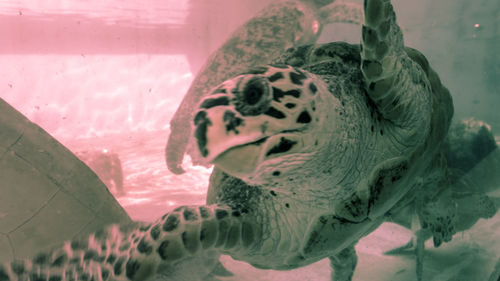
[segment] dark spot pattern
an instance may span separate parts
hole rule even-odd
[[[102,263],[105,259],[107,257],[103,256],[105,255],[101,256],[98,255],[94,257],[93,260],[94,261],[98,263]]]
[[[181,234],[181,238],[184,246],[186,247],[188,243],[188,241],[187,232],[185,231]]]
[[[146,242],[145,238],[143,238],[139,243],[137,246],[137,250],[141,253],[146,254],[150,254],[152,252],[153,248],[153,247]]]
[[[279,119],[283,119],[287,116],[284,113],[278,110],[273,107],[270,107],[268,111],[265,112],[265,114],[274,118]]]
[[[66,262],[68,258],[66,254],[67,253],[64,253],[62,254],[55,259],[54,260],[52,263],[52,266],[55,267],[60,267]]]
[[[198,215],[192,209],[186,208],[183,213],[184,219],[187,221],[196,221],[198,219]]]
[[[286,107],[290,109],[292,109],[296,107],[296,104],[292,103],[286,103],[285,106]]]
[[[291,208],[290,207],[289,203],[285,203],[285,207],[287,208]]]
[[[95,258],[99,256],[98,255],[97,251],[93,250],[89,250],[85,252],[83,259],[86,260],[90,260]]]
[[[296,69],[297,72],[290,72],[290,76],[291,82],[297,85],[303,85],[303,79],[304,81],[307,77],[304,73]]]
[[[217,211],[216,209],[215,215],[218,220],[222,219],[228,216],[228,214],[226,210],[222,210],[218,209]]]
[[[152,239],[156,241],[159,237],[161,233],[160,226],[158,225],[156,225],[152,228],[151,229],[150,234],[152,238]]]
[[[200,153],[205,157],[209,154],[208,150],[206,147],[208,142],[207,137],[208,126],[211,126],[212,124],[205,111],[200,111],[195,115],[194,119],[194,123],[196,127],[194,134],[195,138],[196,138]]]
[[[271,190],[270,193],[272,196],[276,197],[277,195],[275,191],[273,190]]]
[[[130,259],[126,264],[126,276],[132,281],[137,271],[140,267],[140,263],[136,260]]]
[[[0,264],[0,281],[10,281],[10,279],[8,275],[7,276],[7,272],[6,270],[2,264]]]
[[[149,230],[151,227],[150,223],[149,225],[142,226],[138,229],[142,232],[145,232]],[[135,234],[133,234],[132,236],[134,239],[135,235]]]
[[[203,241],[205,239],[207,230],[206,228],[202,228],[200,231],[200,241]]]
[[[126,258],[127,257],[123,256],[119,258],[114,265],[113,270],[115,275],[120,275],[122,273],[123,269],[124,268],[122,268]]]
[[[297,123],[306,124],[311,122],[311,117],[307,111],[303,111],[299,116],[296,121]]]
[[[279,144],[271,148],[266,154],[266,156],[269,156],[275,154],[283,153],[288,151],[293,148],[294,145],[298,143],[294,141],[292,141],[283,137],[281,137]]]
[[[176,229],[179,224],[180,220],[179,222],[178,214],[171,214],[167,219],[163,225],[163,227],[162,227],[164,231],[170,232]]]
[[[284,78],[284,76],[282,72],[277,72],[272,75],[268,77],[268,79],[270,82],[274,82],[280,79]]]
[[[201,217],[205,219],[208,218],[209,218],[210,214],[208,209],[206,207],[200,206],[199,209]]]
[[[117,258],[115,254],[111,253],[108,257],[106,261],[109,264],[114,264],[114,262],[115,262]]]
[[[167,259],[167,249],[169,245],[169,241],[163,241],[159,246],[157,250],[157,252],[163,261]]]
[[[242,214],[238,211],[233,211],[232,214],[233,217],[240,217],[241,215]]]
[[[281,174],[281,172],[279,171],[275,171],[271,174],[274,176],[280,176]]]
[[[32,273],[34,274],[30,274],[30,280],[33,281],[46,281],[46,276],[43,274],[36,274]],[[8,279],[7,279],[5,280],[10,280]],[[1,278],[0,280],[2,280]]]
[[[85,273],[81,273],[79,277],[80,280],[83,281],[89,281],[90,277],[89,274],[88,274],[84,272]],[[45,279],[42,280],[45,281]]]
[[[324,225],[328,222],[328,220],[325,216],[321,216],[319,219],[320,223]]]
[[[16,260],[11,262],[11,268],[13,272],[17,275],[21,275],[26,272],[25,271],[24,261],[20,260]]]
[[[218,106],[225,106],[229,105],[229,101],[228,97],[220,97],[218,98],[208,99],[204,100],[200,106],[201,108],[208,109]]]
[[[33,258],[33,263],[39,265],[43,265],[48,263],[49,259],[49,258],[48,254],[44,253],[41,253],[37,255]]]
[[[311,82],[309,85],[309,88],[311,92],[313,95],[316,94],[317,90],[317,88],[315,84]]]
[[[233,112],[228,110],[224,113],[223,117],[223,121],[225,122],[226,129],[226,133],[228,133],[232,130],[235,134],[239,134],[237,128],[244,125],[244,120],[236,116],[237,115]]]
[[[278,88],[274,87],[272,87],[273,93],[273,100],[278,101],[276,102],[281,102],[281,99],[285,96],[291,96],[295,98],[299,98],[301,95],[301,91],[294,89],[296,90],[292,90],[284,91]]]
[[[70,245],[72,250],[83,250],[87,248],[87,244],[86,242],[77,240],[73,240]]]
[[[107,269],[103,267],[101,269],[101,276],[103,280],[106,280],[110,275],[110,271]]]

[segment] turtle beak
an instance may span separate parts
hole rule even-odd
[[[248,144],[249,145],[238,146],[230,149],[224,152],[215,158],[212,163],[225,172],[233,176],[240,178],[244,178],[249,175],[253,174],[257,167],[259,160],[262,148],[260,145],[256,145]]]

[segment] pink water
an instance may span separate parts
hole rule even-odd
[[[69,141],[68,146],[72,151],[93,150],[106,150],[118,154],[120,158],[124,175],[124,193],[118,193],[112,190],[119,202],[134,220],[152,221],[167,212],[180,205],[204,204],[208,185],[208,179],[211,169],[189,165],[189,161],[184,164],[188,171],[182,175],[174,175],[168,171],[165,164],[164,149],[168,131],[152,131],[137,133],[119,133],[97,138],[91,138]],[[96,170],[97,175],[103,171]]]

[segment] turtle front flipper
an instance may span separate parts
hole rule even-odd
[[[432,108],[430,96],[431,90],[430,82],[422,68],[407,55],[405,51],[402,32],[396,22],[396,17],[392,5],[389,0],[365,0],[364,4],[365,16],[365,23],[362,29],[361,69],[365,80],[365,87],[369,97],[374,103],[378,111],[384,119],[390,121],[398,127],[407,128],[411,126],[416,130],[424,131],[424,124],[429,124],[429,120],[421,120],[430,117]],[[414,128],[418,124],[421,128]],[[418,132],[419,136],[423,132]]]
[[[357,256],[356,251],[353,244],[352,246],[346,248],[341,251],[337,254],[333,256],[329,257],[331,269],[332,269],[331,277],[331,281],[351,281],[357,264]]]
[[[31,260],[21,260],[0,265],[0,280],[5,281],[34,280],[111,280],[115,281],[148,280],[197,280],[210,274],[216,266],[219,255],[227,252],[236,253],[241,252],[250,253],[261,244],[260,226],[246,213],[241,213],[228,207],[217,205],[206,206],[180,207],[151,224],[135,225],[131,228],[123,229],[114,226],[105,231],[90,236],[88,240],[73,241],[54,251],[40,254]]]

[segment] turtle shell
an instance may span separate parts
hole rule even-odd
[[[110,223],[127,223],[131,221],[128,215],[111,194],[96,174],[92,171],[70,151],[41,128],[30,121],[0,98],[0,262],[31,256],[42,250],[46,250],[60,245],[65,241],[91,233]]]

